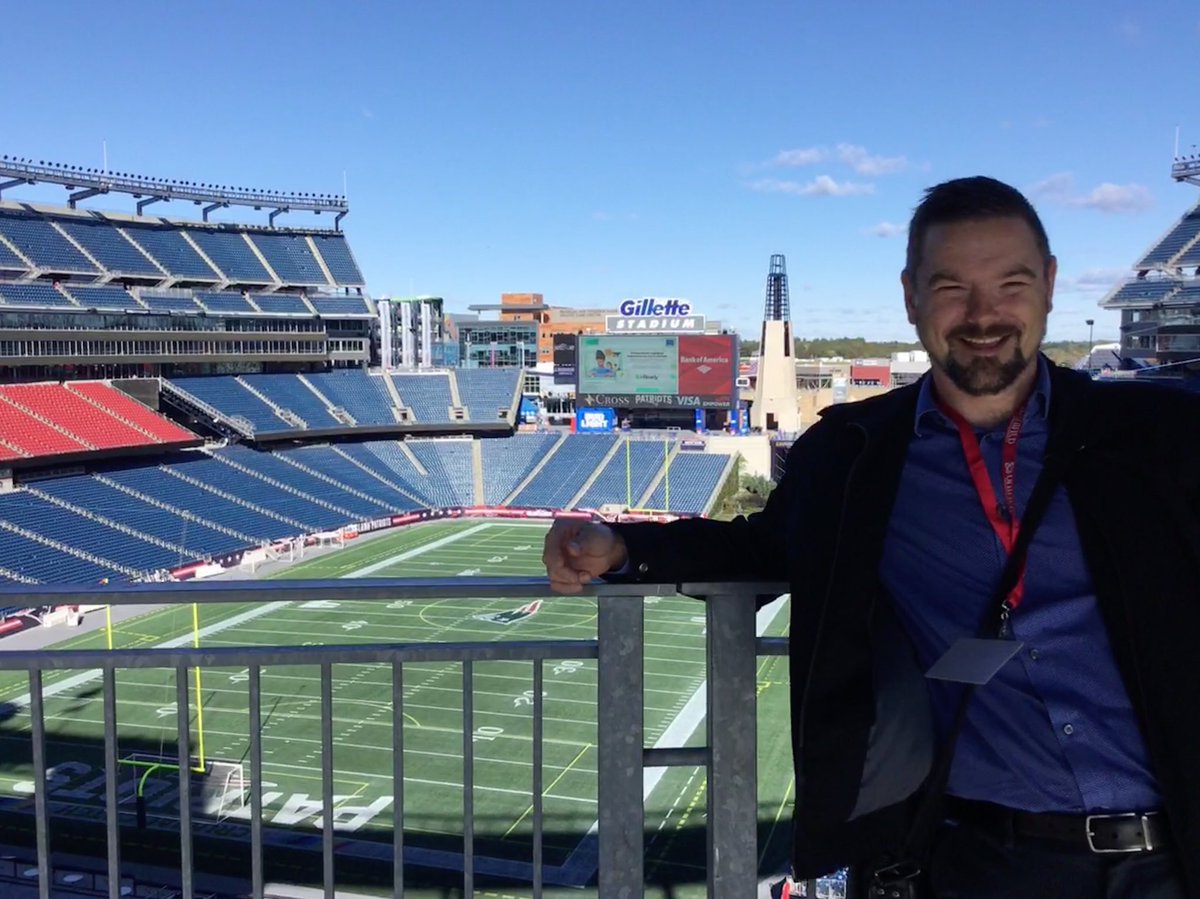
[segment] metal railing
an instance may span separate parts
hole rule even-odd
[[[320,673],[321,868],[324,897],[335,898],[334,860],[333,665],[373,663],[391,666],[393,765],[392,890],[396,898],[405,895],[404,780],[404,666],[422,662],[456,662],[462,666],[463,766],[462,895],[475,895],[473,764],[473,672],[477,662],[518,659],[532,663],[532,860],[525,868],[534,898],[543,895],[543,663],[548,660],[595,659],[597,664],[598,895],[603,899],[643,895],[644,767],[701,766],[707,774],[707,894],[712,897],[755,896],[757,887],[756,656],[786,654],[786,639],[756,636],[755,596],[785,593],[786,585],[766,583],[691,584],[603,584],[585,590],[597,600],[597,639],[308,646],[0,651],[0,671],[27,672],[39,896],[50,899],[53,881],[44,676],[49,672],[88,670],[102,679],[107,893],[110,899],[121,896],[122,870],[118,784],[116,672],[128,669],[167,669],[175,671],[176,710],[190,710],[189,673],[197,668],[245,668],[248,674],[251,894],[256,899],[264,896],[262,669],[268,666],[316,666]],[[0,589],[0,605],[46,606],[67,603],[152,604],[475,599],[553,597],[544,581],[513,578],[458,578],[439,580],[363,579],[327,581],[211,582],[93,588],[15,585]],[[644,598],[679,594],[705,598],[707,711],[705,746],[647,748],[643,736]],[[198,897],[193,840],[192,736],[190,714],[176,712],[178,740],[179,892],[182,899]]]

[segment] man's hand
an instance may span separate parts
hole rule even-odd
[[[560,518],[555,523],[545,537],[543,559],[552,588],[558,593],[571,594],[580,592],[581,587],[600,575],[623,566],[628,555],[623,541],[615,532],[605,525]]]

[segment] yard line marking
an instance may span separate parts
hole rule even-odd
[[[551,791],[584,755],[591,749],[593,744],[587,743],[574,758],[561,772],[542,792],[543,797],[547,797],[551,795]],[[507,838],[533,810],[533,806],[531,803],[526,809],[504,834],[504,838]]]
[[[415,548],[372,564],[348,574],[345,578],[355,578],[366,577],[392,565],[426,553],[431,550],[447,545],[489,528],[488,523],[483,523],[462,531],[450,534],[444,537],[422,545]]]

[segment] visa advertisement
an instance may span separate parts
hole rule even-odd
[[[684,408],[730,408],[733,404],[735,373],[737,358],[736,335],[635,336],[593,335],[579,336],[577,397],[580,405],[625,408],[648,407]]]

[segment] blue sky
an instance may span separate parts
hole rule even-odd
[[[552,2],[372,3],[291,2],[133,3],[8,4],[4,56],[10,78],[1,152],[71,164],[99,165],[104,140],[113,169],[206,182],[317,192],[340,192],[345,172],[352,210],[344,225],[373,294],[439,294],[457,311],[514,290],[540,292],[555,305],[610,306],[631,295],[679,296],[754,337],[771,253],[787,254],[796,335],[909,339],[898,283],[905,223],[924,186],[953,177],[986,172],[1027,190],[1043,214],[1061,267],[1050,339],[1087,339],[1086,318],[1096,318],[1096,340],[1117,335],[1117,317],[1096,308],[1097,298],[1200,194],[1168,178],[1177,125],[1184,153],[1200,141],[1194,91],[1200,82],[1200,9],[1192,2],[950,2],[862,3]],[[62,201],[63,191],[38,188],[5,197]],[[156,206],[158,214],[195,217],[194,206]],[[296,214],[280,221],[316,226],[329,220]],[[96,208],[127,208],[115,197],[90,202]]]

